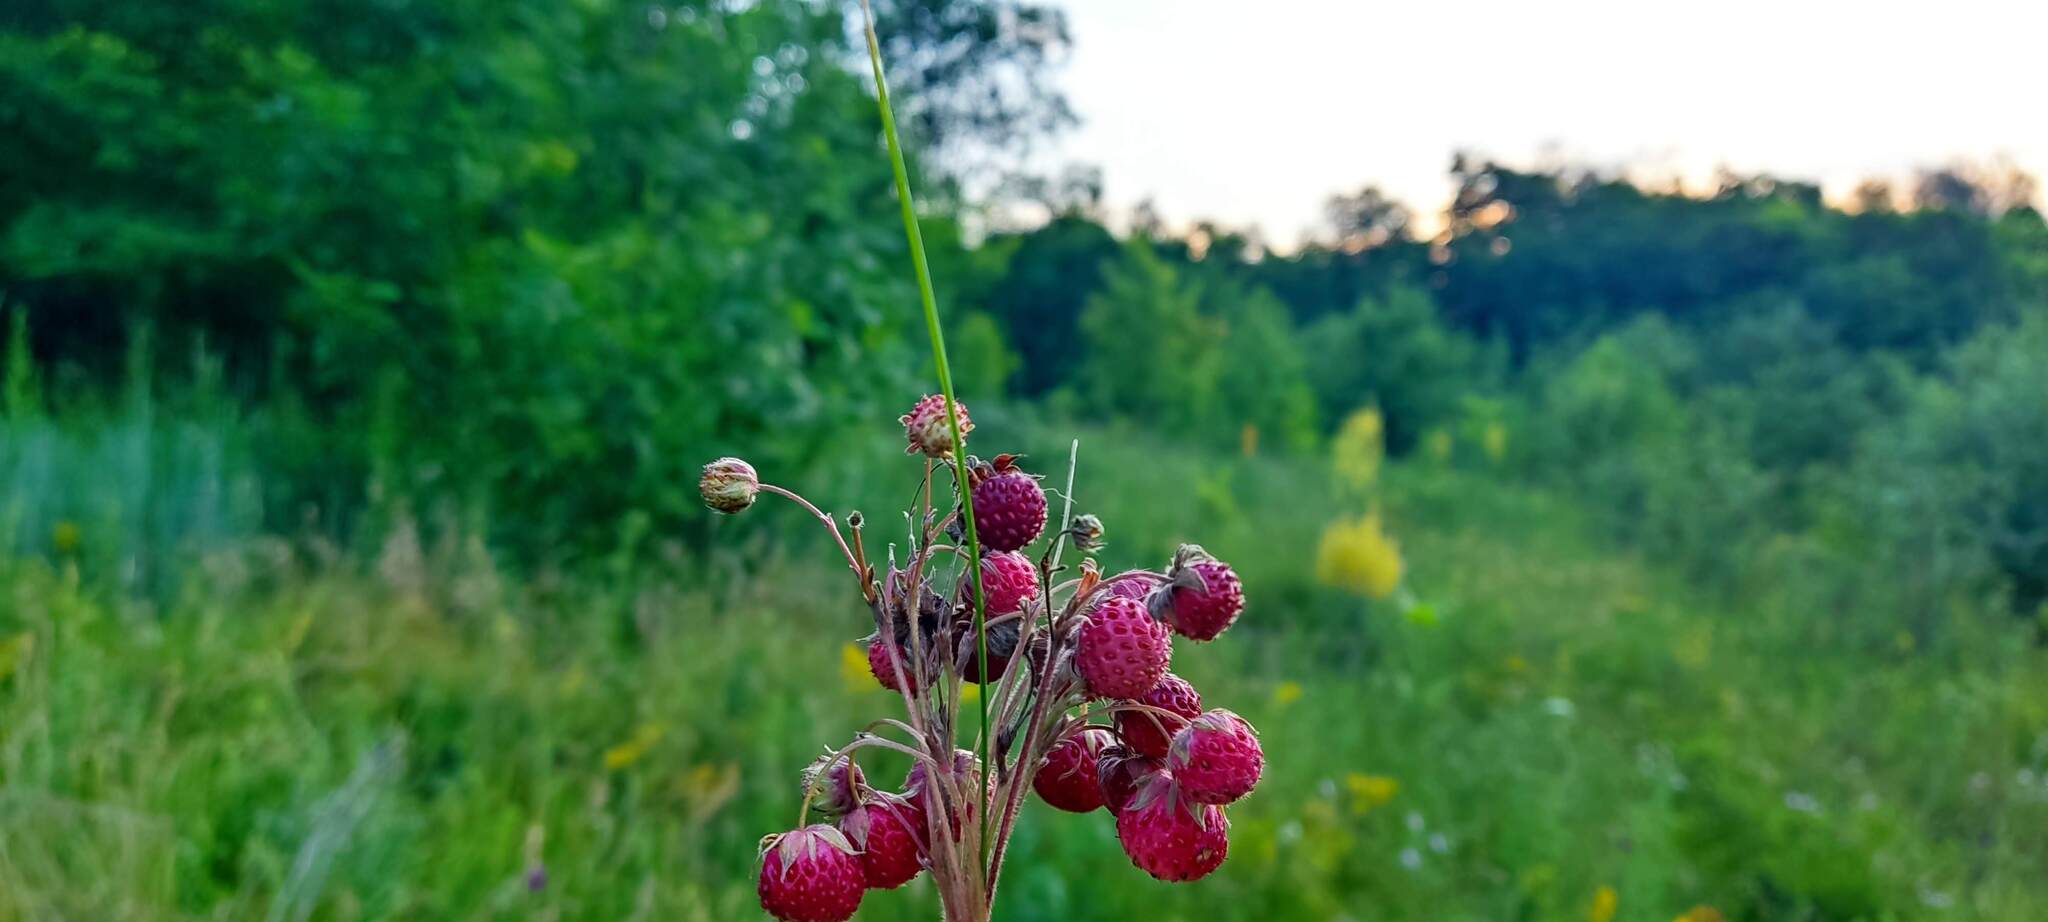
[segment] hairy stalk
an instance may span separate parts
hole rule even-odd
[[[987,879],[987,901],[992,908],[1008,840],[1021,805],[1023,788],[1028,784],[1037,759],[1043,755],[1039,731],[1047,711],[1053,708],[1052,681],[1057,665],[1050,654],[1054,644],[1048,643],[1049,653],[1022,737],[1023,746],[1005,803],[1004,815],[998,827]],[[1078,463],[1078,438],[1070,443],[1069,467],[1063,498],[1060,529],[1056,532],[1050,552],[1040,562],[1038,569],[1040,592],[1046,612],[1046,630],[1051,641],[1055,622],[1051,581],[1051,574],[1058,566],[1071,524],[1074,484]],[[1020,634],[1020,651],[1028,651],[1029,634]]]
[[[980,562],[981,552],[973,509],[970,483],[953,384],[929,269],[908,178],[908,173],[894,118],[871,7],[867,0],[862,0],[866,39],[877,92],[878,105],[924,314],[933,348],[936,369],[946,406],[956,472],[956,488],[961,500],[975,594],[975,620],[978,666],[983,679],[988,677],[985,592]],[[992,762],[993,737],[990,731],[990,695],[979,695],[981,734],[978,742],[981,758],[981,800],[986,803]],[[989,856],[989,812],[985,807],[979,810],[981,859],[985,863]]]
[[[1061,526],[1051,553],[1051,564],[1042,580],[1048,578],[1051,571],[1056,571],[1059,567],[1068,531],[1072,525],[1073,494],[1076,470],[1078,462],[1078,438],[1070,442],[1069,470],[1064,491],[1062,495],[1063,503],[1061,518]]]
[[[857,556],[845,540],[834,517],[824,512],[805,498],[795,492],[763,481],[758,486],[760,490],[784,497],[796,502],[821,522],[832,536],[845,557],[850,568],[861,585],[864,597],[868,591],[862,566]]]
[[[1053,543],[1046,557],[1041,558],[1036,571],[1042,603],[1045,609],[1045,625],[1041,629],[1036,619],[1019,634],[1018,649],[1028,652],[1036,634],[1043,629],[1049,634],[1054,620],[1054,600],[1051,573],[1057,570],[1067,539],[1067,531],[1071,524],[1073,501],[1072,497],[1078,459],[1078,438],[1070,443],[1069,471],[1067,476],[1060,527],[1054,534]],[[1031,680],[1020,670],[1006,674],[999,685],[996,712],[998,726],[1006,728],[1011,725],[1012,711],[1018,695],[1027,695]],[[1005,750],[998,749],[999,758],[1007,754]],[[998,839],[1003,838],[999,828]]]
[[[926,811],[926,827],[923,833],[935,878],[943,880],[967,879],[958,849],[944,847],[944,843],[954,840],[949,819],[955,807],[948,773],[937,770],[939,764],[952,764],[954,731],[947,719],[946,691],[954,685],[943,677],[950,674],[952,659],[948,656],[945,668],[934,681],[922,681],[914,693],[907,682],[903,684],[904,698],[919,726],[927,731],[921,738],[928,752],[921,761],[933,766],[928,772],[929,797],[942,808]],[[921,664],[927,662],[923,633],[918,624],[927,566],[934,551],[934,539],[950,519],[932,521],[931,484],[934,471],[932,459],[924,458],[924,476],[919,490],[920,508],[912,535],[912,560],[904,582],[905,596],[910,602],[906,613],[912,661]],[[972,911],[959,905],[950,889],[941,887],[941,895],[949,918],[971,918]],[[889,640],[899,682],[904,682],[899,652],[895,650],[892,614]],[[950,645],[950,633],[933,637],[933,641]]]
[[[932,765],[931,771],[936,774],[938,770],[936,761],[909,746],[862,731],[850,744],[827,754],[819,771],[825,776],[841,761],[851,761],[852,753],[862,748],[877,747],[900,751],[928,762]],[[806,785],[805,795],[802,799],[795,828],[803,828],[808,818],[809,810],[817,791],[816,786]]]
[[[930,459],[926,457],[922,512],[919,517],[911,568],[904,582],[908,604],[905,614],[910,641],[910,653],[913,663],[925,663],[922,639],[918,623],[921,612],[922,571],[933,533],[930,523],[930,482],[932,467]],[[889,611],[887,618],[889,624],[880,640],[886,644],[907,709],[920,729],[927,727],[921,715],[925,709],[924,700],[930,689],[921,688],[914,690],[905,678],[900,661],[902,654],[894,637],[895,614]],[[927,745],[936,755],[944,751],[928,739]],[[889,609],[885,592],[883,610]]]
[[[1011,787],[1005,800],[1005,813],[997,834],[997,839],[986,882],[986,901],[992,906],[1008,839],[1021,804],[1023,790],[1029,783],[1029,768],[1042,758],[1046,748],[1040,732],[1046,713],[1062,711],[1071,686],[1063,686],[1055,696],[1054,680],[1058,664],[1049,659],[1040,677],[1039,689],[1023,734],[1023,748],[1019,764],[1027,769],[1015,772],[1010,782]]]

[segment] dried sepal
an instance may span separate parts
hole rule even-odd
[[[806,767],[803,773],[803,791],[819,811],[831,816],[842,816],[854,810],[873,791],[867,786],[862,772],[850,753],[837,756],[828,751]]]
[[[1076,548],[1084,552],[1095,552],[1105,547],[1106,543],[1103,539],[1104,527],[1100,518],[1092,514],[1084,514],[1074,518],[1064,533]]]

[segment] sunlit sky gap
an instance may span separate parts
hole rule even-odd
[[[1453,150],[1467,149],[1526,166],[1566,159],[1709,188],[1717,166],[1818,181],[1837,199],[1869,176],[1904,178],[1916,168],[2002,156],[2039,178],[2048,170],[2048,4],[2037,0],[1898,3],[1594,0],[1436,3],[1359,0],[1058,0],[1068,11],[1076,48],[1058,77],[1085,123],[1043,156],[1043,165],[1090,162],[1103,168],[1107,203],[1116,217],[1149,198],[1172,225],[1207,217],[1234,226],[1256,224],[1283,249],[1319,227],[1325,198],[1372,182],[1429,218],[1449,197],[1447,170]]]

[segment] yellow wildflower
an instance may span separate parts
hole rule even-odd
[[[1279,707],[1285,707],[1297,701],[1303,696],[1304,690],[1300,683],[1291,680],[1282,682],[1275,687],[1273,694],[1273,703]]]
[[[1392,800],[1399,790],[1399,781],[1391,777],[1353,773],[1347,777],[1346,783],[1352,798],[1352,813],[1362,816]]]
[[[1376,599],[1384,599],[1392,595],[1400,583],[1403,565],[1398,546],[1384,531],[1378,517],[1375,513],[1353,521],[1338,520],[1326,528],[1319,547],[1316,570],[1318,579],[1326,585],[1347,590]]]
[[[580,158],[572,146],[560,139],[551,139],[526,146],[527,165],[537,173],[559,176],[569,175],[576,170]]]
[[[608,749],[603,756],[603,762],[606,769],[616,771],[630,766],[642,759],[665,735],[665,729],[658,724],[650,722],[640,725],[629,739]]]
[[[1712,634],[1706,626],[1701,626],[1686,631],[1673,643],[1673,657],[1682,665],[1690,669],[1697,670],[1706,667],[1711,659],[1713,642]]]
[[[1432,431],[1425,437],[1424,444],[1425,450],[1432,460],[1441,463],[1447,462],[1451,459],[1454,447],[1453,436],[1447,429],[1437,429]]]
[[[848,692],[853,693],[871,691],[881,688],[870,668],[866,650],[857,644],[847,643],[842,646],[839,672]]]
[[[738,764],[727,762],[718,764],[706,763],[698,764],[672,784],[674,789],[688,805],[693,818],[701,819],[714,813],[732,800],[739,790],[740,774]]]
[[[289,624],[284,642],[284,651],[288,655],[296,652],[303,643],[315,621],[313,611],[307,610],[296,615]]]
[[[1497,464],[1505,460],[1508,444],[1508,434],[1506,428],[1502,423],[1495,421],[1487,424],[1482,435],[1482,450],[1490,461]]]
[[[1589,922],[1613,922],[1618,906],[1618,895],[1612,887],[1603,884],[1596,890],[1589,913]]]
[[[1672,922],[1724,922],[1724,917],[1715,908],[1704,905],[1698,905],[1675,918]]]
[[[978,702],[981,692],[980,686],[972,683],[964,683],[961,688],[960,700],[964,703],[973,703]]]
[[[1326,828],[1335,824],[1337,818],[1333,805],[1327,800],[1318,798],[1305,801],[1302,805],[1302,811],[1304,822],[1311,827]]]
[[[82,530],[77,523],[67,520],[56,523],[52,529],[52,546],[59,555],[70,555],[76,553],[82,542]]]
[[[0,642],[0,681],[4,681],[26,663],[33,652],[35,644],[35,634],[25,631]]]
[[[1341,480],[1350,487],[1362,491],[1371,487],[1376,480],[1384,455],[1384,421],[1378,408],[1368,407],[1352,414],[1341,426],[1332,444],[1333,467]]]

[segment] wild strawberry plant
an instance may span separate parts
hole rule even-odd
[[[909,455],[922,456],[923,474],[899,561],[894,543],[878,567],[857,511],[841,522],[794,491],[762,481],[751,464],[727,457],[703,468],[702,498],[713,511],[736,515],[765,493],[798,502],[823,525],[844,557],[874,630],[863,641],[874,678],[901,698],[903,714],[879,717],[806,768],[796,827],[762,839],[758,890],[763,909],[785,922],[839,922],[856,913],[867,890],[897,888],[929,872],[948,921],[989,921],[1008,846],[1029,791],[1059,811],[1110,813],[1119,840],[1135,866],[1161,881],[1197,881],[1219,867],[1228,852],[1227,806],[1251,792],[1263,772],[1264,756],[1251,725],[1226,710],[1204,710],[1200,693],[1170,672],[1175,634],[1197,643],[1213,640],[1235,623],[1245,604],[1233,569],[1193,545],[1184,545],[1164,567],[1106,574],[1097,562],[1103,524],[1091,515],[1073,516],[1073,455],[1058,527],[1048,529],[1050,505],[1038,478],[1007,453],[984,462],[965,451],[974,423],[953,394],[951,374],[872,23],[866,31],[881,115],[941,387],[901,417]],[[898,790],[870,786],[857,761],[864,750],[892,750],[912,757],[912,767]]]
[[[795,500],[821,521],[844,556],[873,629],[863,641],[874,678],[901,698],[902,715],[880,717],[806,768],[797,828],[763,839],[758,893],[766,911],[789,922],[828,922],[850,918],[867,890],[898,887],[929,871],[949,920],[986,921],[990,915],[1011,834],[1031,794],[1053,808],[1078,814],[1106,810],[1132,863],[1162,881],[1194,881],[1214,872],[1228,853],[1228,820],[1223,808],[1250,793],[1263,774],[1264,756],[1251,725],[1227,710],[1205,710],[1198,690],[1170,672],[1175,635],[1200,643],[1222,634],[1243,612],[1243,594],[1230,567],[1189,544],[1160,570],[1134,569],[1107,575],[1095,558],[1103,547],[1098,519],[1073,515],[1070,497],[1050,528],[1046,490],[1008,454],[986,462],[963,453],[971,425],[965,407],[943,396],[927,399],[902,418],[910,453],[924,456],[922,481],[901,549],[873,562],[865,523],[857,512],[842,521],[789,489],[763,482],[748,463],[727,457],[705,467],[700,489],[708,506],[725,514],[745,511],[764,493]],[[859,765],[859,753],[877,748],[910,755],[913,767],[896,791],[872,787]],[[937,490],[953,472],[949,494]]]

